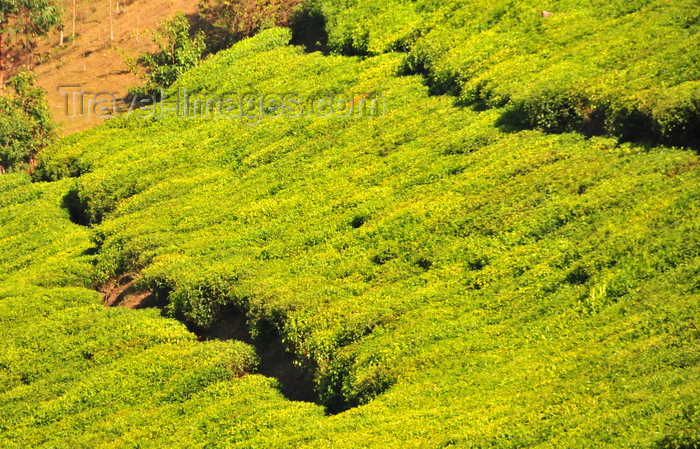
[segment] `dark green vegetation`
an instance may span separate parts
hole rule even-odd
[[[406,52],[405,72],[425,74],[432,92],[458,95],[461,103],[482,109],[505,106],[501,123],[507,128],[537,128],[553,132],[576,130],[592,135],[608,133],[630,140],[700,146],[700,9],[696,0],[615,0],[579,2],[526,0],[522,1],[500,0],[476,1],[420,0],[408,2],[400,0],[321,0],[311,10],[323,17],[327,25],[329,49],[347,54],[372,55],[392,51]]]
[[[697,318],[700,295],[700,160],[693,150],[619,142],[616,138],[504,128],[503,119],[513,112],[515,101],[476,109],[456,105],[454,96],[433,96],[421,75],[406,75],[407,54],[376,51],[371,57],[325,56],[288,45],[289,31],[275,28],[240,43],[182,76],[170,89],[216,93],[237,92],[383,92],[388,104],[385,118],[265,118],[254,127],[229,119],[125,117],[63,140],[42,152],[35,184],[21,174],[0,177],[0,320],[6,336],[0,342],[0,447],[349,447],[611,447],[694,448],[700,444],[698,401],[700,382]],[[153,310],[104,309],[94,287],[124,273],[138,273],[139,284],[168,301],[167,314],[204,329],[233,308],[245,314],[253,335],[275,331],[301,364],[314,371],[320,405],[285,400],[271,379],[254,373],[257,356],[242,342],[198,342],[181,324]],[[523,77],[518,92],[526,92],[535,81]],[[338,27],[328,14],[330,45]],[[616,98],[626,98],[622,84]]]
[[[144,79],[145,85],[132,89],[134,94],[156,91],[160,87],[167,87],[173,84],[183,73],[199,64],[205,49],[204,32],[197,33],[194,37],[190,37],[190,25],[186,16],[182,12],[165,21],[153,36],[153,42],[157,45],[159,50],[154,53],[147,53],[142,56],[141,61],[145,67],[145,71],[142,75]],[[127,63],[137,75],[138,69],[135,61],[127,58]]]
[[[8,88],[0,98],[0,173],[11,170],[27,168],[33,156],[43,147],[55,139],[54,124],[48,111],[43,91],[34,86],[35,78],[31,72],[22,72],[9,80]]]

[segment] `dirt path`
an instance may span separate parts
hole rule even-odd
[[[133,274],[126,274],[111,280],[98,290],[103,294],[105,307],[111,307],[120,306],[132,309],[137,309],[157,307],[162,308],[166,306],[162,301],[158,301],[154,294],[148,290],[137,287],[137,276]]]

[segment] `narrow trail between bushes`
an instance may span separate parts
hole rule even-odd
[[[258,335],[253,337],[245,314],[232,307],[228,307],[221,311],[213,324],[206,328],[201,328],[189,326],[190,330],[198,336],[201,341],[214,340],[240,340],[254,347],[260,360],[257,370],[258,373],[278,380],[283,394],[288,400],[320,403],[314,380],[314,375],[311,368],[302,364],[293,353],[287,350],[276,328],[268,322],[258,323]]]
[[[138,288],[136,275],[126,274],[113,279],[98,289],[104,298],[104,306],[109,307],[122,306],[131,309],[153,308],[154,306],[163,310],[168,303],[157,299],[153,293],[147,290]]]
[[[199,341],[218,340],[238,340],[253,346],[260,360],[256,373],[277,379],[280,385],[280,390],[287,400],[309,402],[320,404],[318,393],[315,386],[313,369],[299,361],[292,352],[287,350],[276,328],[268,322],[262,322],[257,324],[258,334],[253,338],[246,314],[230,306],[223,308],[213,323],[207,327],[201,327],[181,320],[191,332],[198,336]],[[132,309],[159,308],[166,317],[165,309],[168,304],[167,298],[160,298],[152,292],[138,286],[139,275],[134,272],[113,278],[98,288],[104,299],[104,307],[124,307]]]

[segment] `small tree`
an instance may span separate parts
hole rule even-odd
[[[210,41],[218,43],[220,47],[227,46],[238,40],[268,28],[289,25],[293,12],[302,0],[200,0],[198,6],[200,17],[210,24]]]
[[[53,4],[52,0],[0,0],[0,89],[4,88],[6,73],[9,69],[8,64],[8,56],[16,51],[23,38],[25,46],[30,46],[32,38],[45,35],[53,26],[60,24],[61,15],[59,7]]]
[[[183,13],[178,12],[173,18],[164,22],[154,36],[154,43],[158,45],[159,52],[143,55],[142,59],[146,67],[147,71],[145,78],[147,85],[147,89],[153,89],[159,86],[166,87],[174,83],[181,74],[198,64],[201,60],[205,45],[205,38],[202,32],[198,33],[194,38],[190,38],[190,24]]]
[[[30,162],[34,154],[53,140],[56,135],[53,122],[49,114],[43,91],[34,85],[35,77],[32,72],[23,72],[9,79],[8,85],[11,89],[4,96],[0,96],[0,172],[23,168]]]

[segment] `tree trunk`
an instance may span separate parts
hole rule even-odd
[[[138,44],[139,40],[139,34],[140,16],[140,12],[138,2],[136,4],[136,12],[137,16],[136,21],[136,41]]]
[[[75,39],[76,25],[76,0],[73,0],[73,11],[72,30],[72,38]]]
[[[110,6],[109,10],[110,14],[110,41],[113,41],[114,39],[113,20],[112,1],[113,0],[110,0]]]
[[[26,64],[29,71],[33,70],[32,49],[32,44],[31,44],[28,39],[25,43],[25,48],[26,54],[25,52]]]
[[[3,40],[3,34],[4,33],[0,32],[0,91],[4,90],[5,80],[5,68]]]

